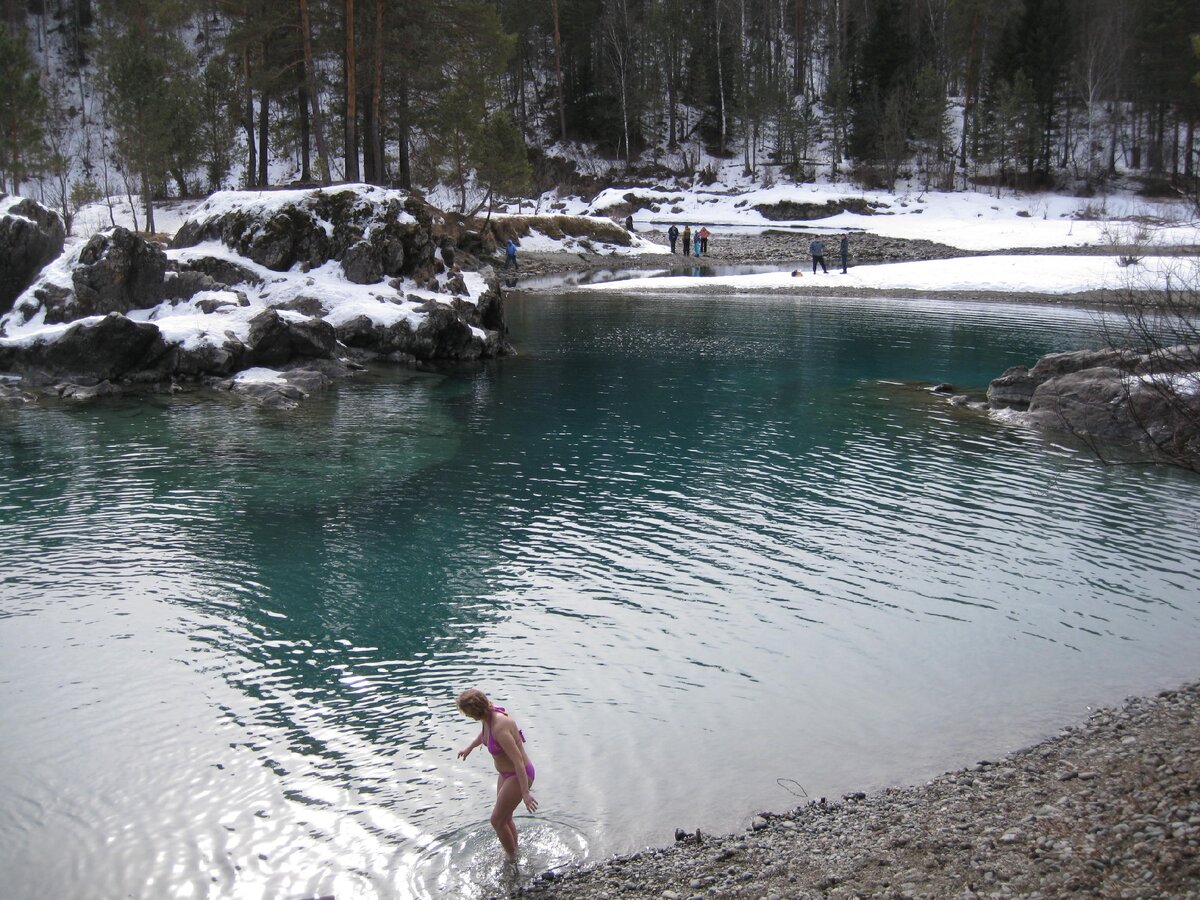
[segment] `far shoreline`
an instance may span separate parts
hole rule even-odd
[[[811,288],[807,242],[812,235],[765,231],[754,235],[717,235],[710,243],[710,252],[699,258],[674,254],[606,254],[559,251],[520,251],[516,285],[505,285],[505,293],[513,291],[534,294],[584,291],[585,285],[526,286],[519,283],[523,278],[607,271],[669,272],[686,277],[694,266],[778,266],[780,271],[795,270],[803,273],[794,286],[745,288],[726,284],[632,289],[627,293],[645,297],[672,295],[803,296],[814,299],[880,299],[1031,304],[1044,304],[1094,310],[1117,309],[1132,296],[1138,304],[1153,304],[1157,291],[1120,292],[1095,290],[1061,293],[1034,291],[957,291],[899,288],[841,287],[824,283],[825,272],[816,276],[823,286]],[[1002,250],[969,251],[921,239],[888,238],[864,233],[852,234],[850,268],[886,263],[1006,255],[1049,255],[1098,256],[1133,252],[1133,248],[1089,245],[1048,248],[1020,247]],[[1140,256],[1200,256],[1200,247],[1173,246],[1137,249]],[[666,246],[665,234],[639,230],[638,235]],[[837,254],[826,255],[830,279],[837,278]],[[1191,301],[1200,307],[1200,296]]]

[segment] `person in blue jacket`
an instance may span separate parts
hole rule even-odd
[[[519,270],[519,266],[517,260],[517,248],[513,240],[509,238],[506,245],[506,258],[504,268],[506,272],[510,267]]]
[[[824,245],[822,240],[818,237],[811,242],[809,248],[812,259],[813,274],[816,274],[818,263],[820,265],[825,274],[829,273],[824,260]]]

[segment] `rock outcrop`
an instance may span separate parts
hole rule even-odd
[[[365,193],[347,190],[302,192],[294,202],[267,209],[251,207],[225,209],[208,216],[204,205],[178,231],[171,244],[172,249],[192,247],[205,241],[215,240],[268,270],[283,272],[298,266],[304,271],[321,266],[333,259],[339,262],[347,280],[357,284],[376,284],[386,277],[411,276],[433,268],[435,245],[431,236],[433,211],[414,196],[384,191]]]
[[[986,394],[993,409],[1011,409],[1023,414],[1022,420],[1044,429],[1072,434],[1104,445],[1139,445],[1174,458],[1200,459],[1200,346],[1174,346],[1142,354],[1127,350],[1110,349],[1050,354],[1042,358],[1031,368],[1013,367],[991,383]]]
[[[0,214],[0,315],[8,312],[16,299],[32,282],[45,265],[62,253],[65,240],[65,229],[60,216],[30,199],[23,199],[9,205]],[[6,204],[8,199],[0,194],[0,204]]]
[[[227,378],[251,367],[285,369],[307,360],[471,360],[507,353],[502,297],[490,266],[477,273],[463,269],[475,260],[444,235],[433,237],[435,211],[411,195],[362,185],[325,190],[215,195],[197,209],[167,250],[121,227],[94,236],[22,292],[0,323],[0,373],[16,373],[28,384],[41,386],[66,381],[80,389],[57,393],[86,399],[109,391],[96,386]],[[278,388],[262,377],[237,393],[275,398],[268,404],[283,407],[306,391],[296,385]]]

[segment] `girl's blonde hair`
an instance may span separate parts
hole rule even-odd
[[[457,697],[457,707],[464,714],[473,719],[482,720],[486,717],[491,708],[491,703],[482,691],[472,688],[464,691]]]

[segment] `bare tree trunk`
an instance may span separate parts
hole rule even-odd
[[[146,231],[149,233],[154,233],[156,229],[154,217],[153,198],[153,194],[149,179],[147,175],[143,174],[142,179],[142,189],[146,220]]]
[[[382,112],[383,78],[384,63],[383,54],[383,0],[375,0],[375,33],[373,39],[373,76],[371,93],[370,116],[371,123],[368,130],[367,141],[374,161],[373,170],[367,179],[377,184],[384,184],[386,180],[384,160]]]
[[[1192,179],[1194,172],[1193,158],[1195,153],[1195,123],[1194,119],[1189,119],[1187,127],[1184,158],[1184,175],[1188,180]]]
[[[398,111],[398,129],[399,133],[398,146],[398,180],[401,187],[405,189],[412,189],[410,149],[409,145],[411,125],[411,117],[409,91],[409,81],[407,67],[402,66],[400,74]]]
[[[716,0],[713,5],[716,14],[715,25],[715,50],[717,62],[717,70],[719,94],[720,140],[720,151],[722,156],[726,155],[727,141],[727,115],[725,97],[725,88],[721,54],[721,46],[722,0]]]
[[[560,140],[565,142],[567,137],[565,115],[565,102],[562,76],[561,53],[560,18],[558,0],[552,0],[552,6],[554,29],[555,67],[558,97],[560,128]]]
[[[308,8],[308,0],[298,0],[302,41],[305,64],[305,77],[308,84],[308,92],[312,110],[312,122],[320,166],[319,174],[323,183],[330,183],[329,160],[328,149],[325,143],[325,133],[314,69],[312,46],[312,34]]]
[[[798,95],[805,92],[808,36],[807,31],[807,0],[795,0],[795,39],[796,43],[794,67],[794,93]]]
[[[302,80],[297,91],[298,117],[299,118],[301,162],[301,181],[306,182],[311,181],[311,150],[310,146],[311,136],[309,113],[309,102],[307,92],[307,84]]]
[[[975,103],[976,86],[978,65],[977,58],[977,49],[979,22],[979,13],[977,8],[972,17],[966,65],[965,92],[962,120],[962,131],[959,163],[966,171],[968,138],[970,127],[970,119]]]
[[[357,93],[354,0],[344,0],[344,19],[345,41],[344,55],[345,119],[344,135],[345,141],[345,176],[347,181],[356,182],[361,180],[358,155],[357,114]]]
[[[259,117],[258,127],[259,131],[259,168],[258,187],[265,187],[270,184],[269,167],[269,108],[270,96],[268,91],[264,89],[260,94]]]
[[[242,55],[243,77],[245,88],[245,100],[243,125],[246,131],[247,143],[247,160],[246,177],[247,187],[256,187],[257,157],[254,123],[254,115],[253,96],[251,84],[251,59],[249,47],[245,47]],[[248,2],[243,8],[245,17],[249,20],[250,14]]]

